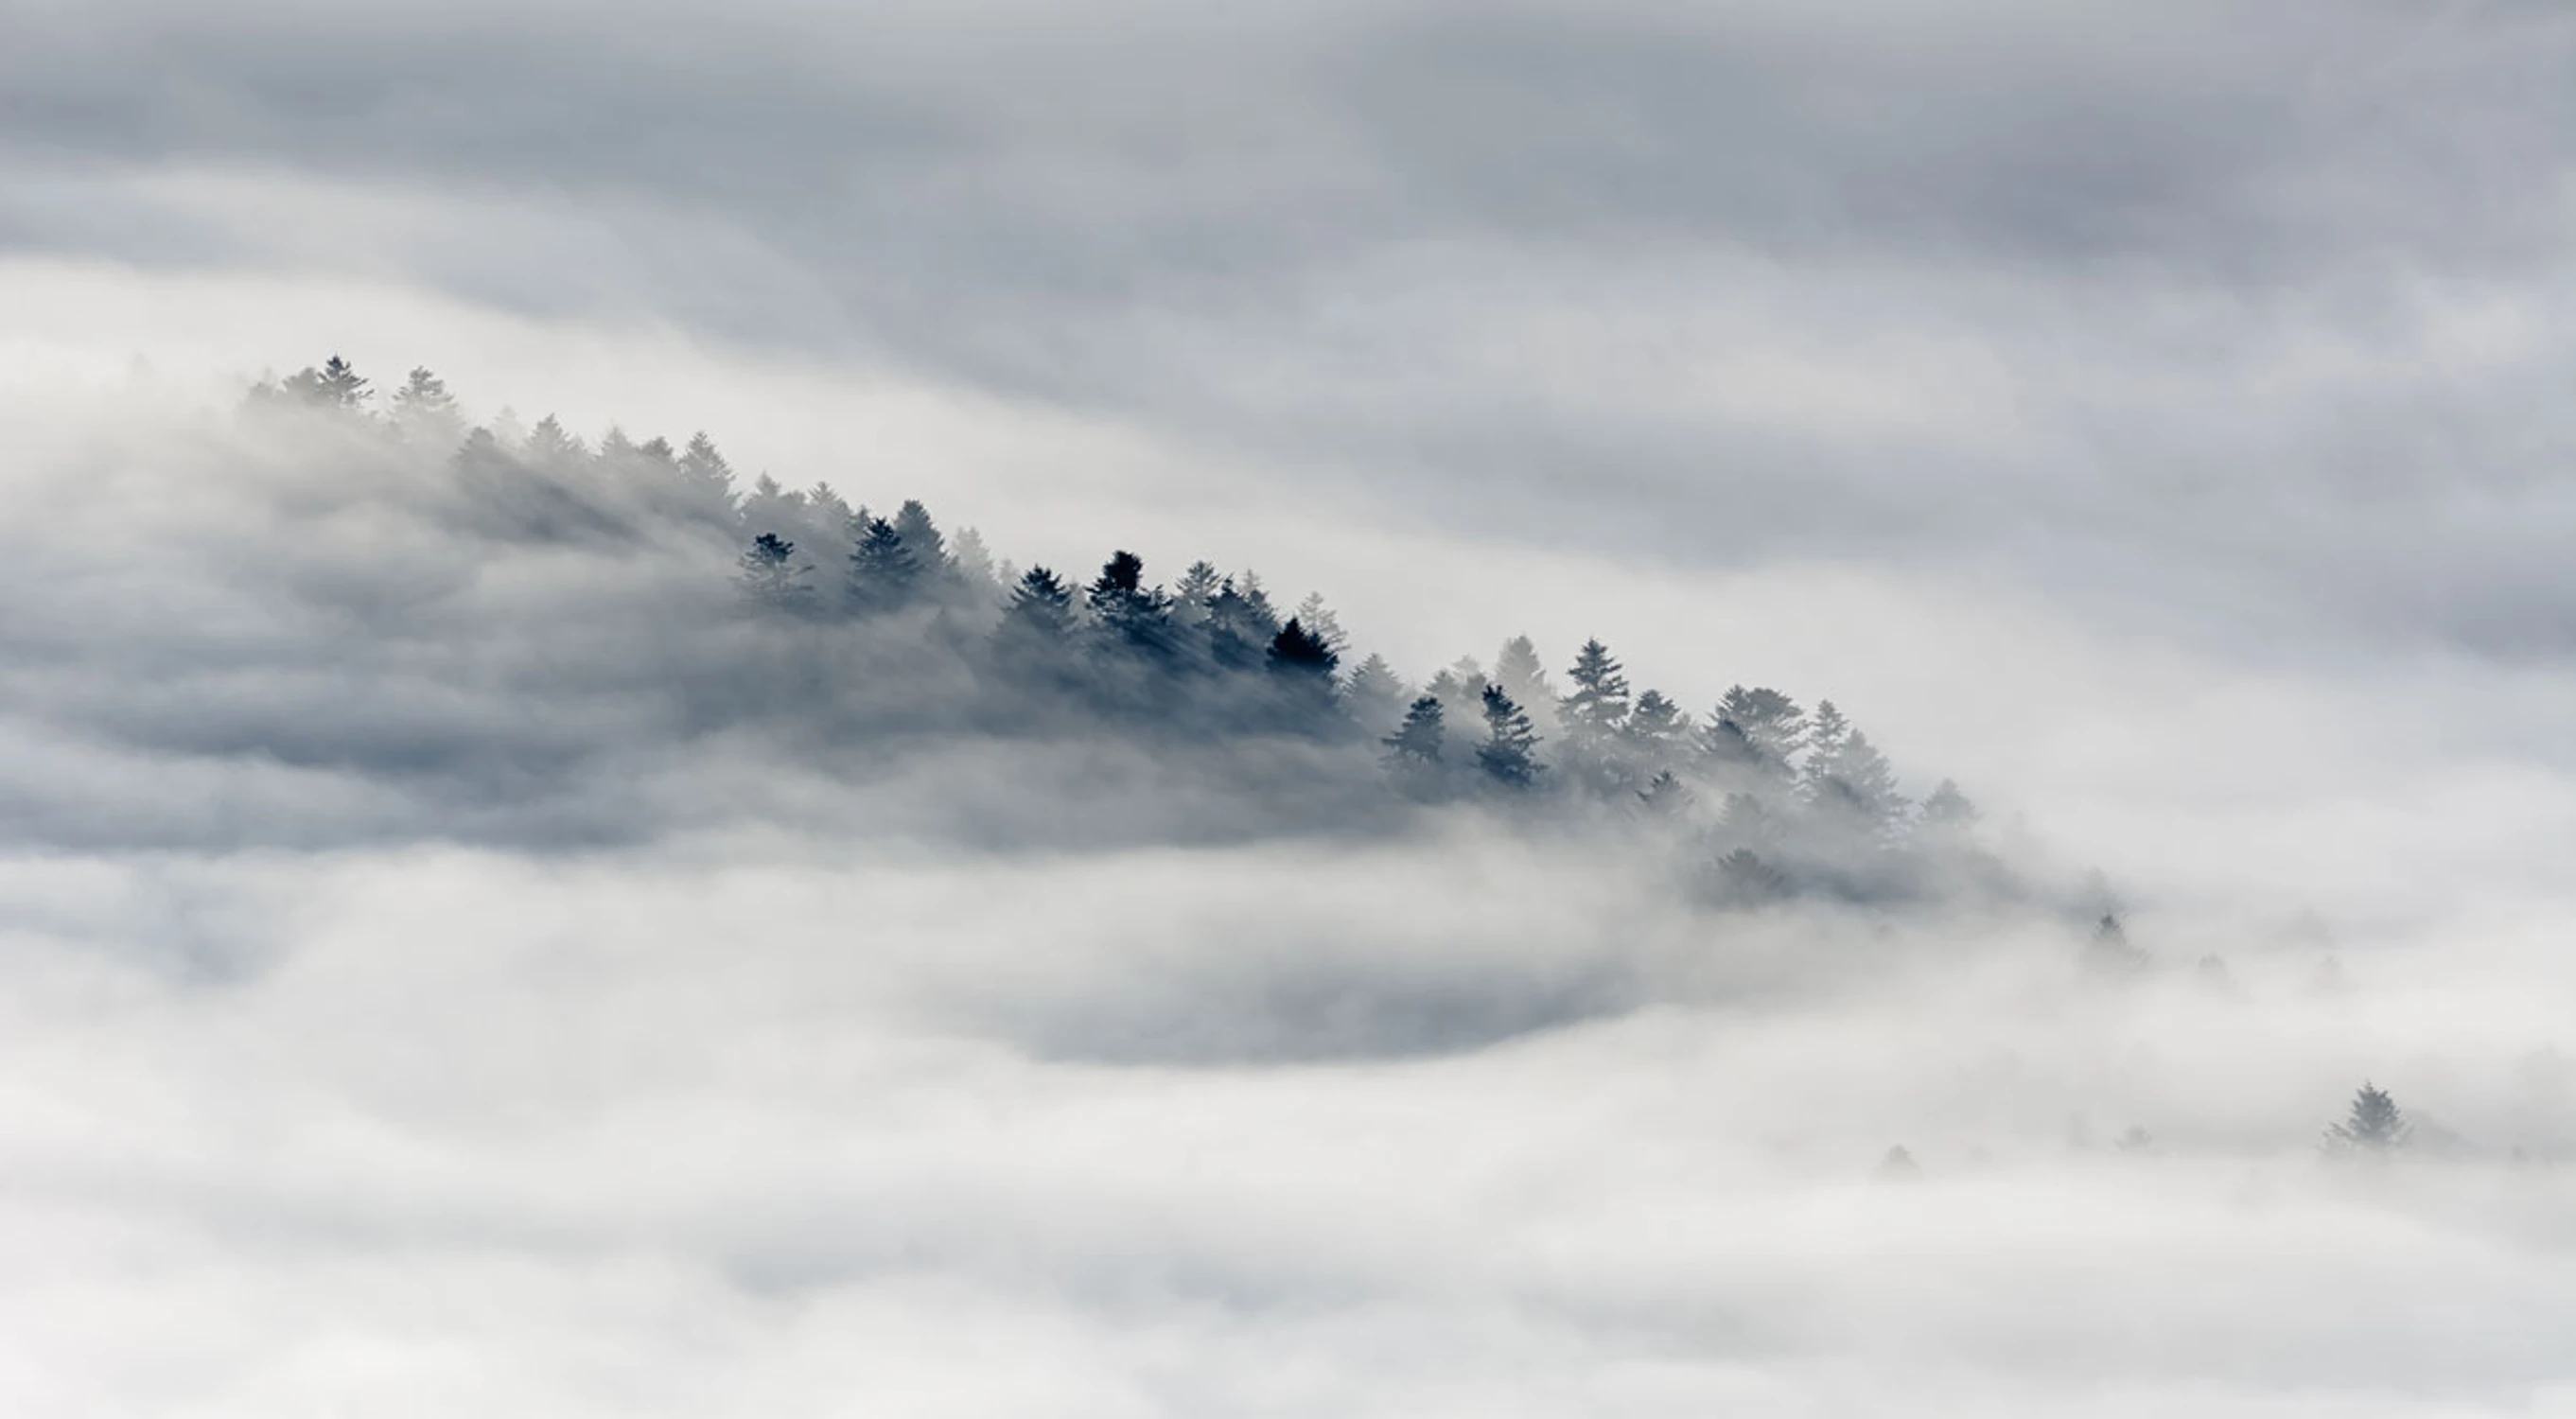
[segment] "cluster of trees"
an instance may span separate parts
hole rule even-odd
[[[550,416],[524,430],[507,416],[470,429],[442,379],[418,368],[379,405],[368,379],[337,357],[256,389],[253,401],[371,422],[419,446],[448,450],[463,493],[508,536],[560,538],[641,536],[645,524],[721,539],[734,551],[740,603],[783,627],[851,627],[944,652],[966,671],[952,721],[986,731],[1099,729],[1202,739],[1289,735],[1379,763],[1395,790],[1416,800],[1605,807],[1630,820],[1668,825],[1695,853],[1711,892],[1752,902],[1805,888],[1869,895],[1966,861],[1974,807],[1946,780],[1917,804],[1872,739],[1829,699],[1808,708],[1777,688],[1734,686],[1703,715],[1656,688],[1634,686],[1621,660],[1598,638],[1579,647],[1557,688],[1528,637],[1509,639],[1489,668],[1468,656],[1412,684],[1376,653],[1355,657],[1338,619],[1316,595],[1283,614],[1255,573],[1194,561],[1166,586],[1133,551],[1116,550],[1089,579],[996,561],[971,527],[949,534],[917,499],[880,513],[823,483],[792,491],[764,474],[746,488],[708,435],[636,442],[615,428],[589,446]]]

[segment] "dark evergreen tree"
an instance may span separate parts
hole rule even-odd
[[[1144,562],[1131,551],[1115,551],[1087,592],[1088,606],[1109,650],[1160,662],[1174,649],[1169,599],[1159,586],[1148,586],[1143,582]]]
[[[1495,783],[1517,790],[1535,786],[1544,769],[1535,756],[1539,739],[1527,713],[1498,685],[1488,684],[1481,694],[1481,711],[1489,733],[1486,742],[1477,747],[1477,766]]]
[[[846,586],[846,603],[852,611],[861,614],[877,614],[900,609],[912,602],[919,590],[923,571],[892,524],[884,518],[868,517],[851,557]]]
[[[1330,719],[1338,706],[1333,675],[1339,658],[1325,639],[1307,630],[1297,617],[1292,617],[1275,636],[1267,652],[1267,667],[1278,692],[1278,703],[1289,727],[1305,729],[1318,728]]]
[[[1416,769],[1434,768],[1442,762],[1445,736],[1444,713],[1439,698],[1424,694],[1413,701],[1398,728],[1381,741],[1388,748],[1387,761],[1394,766]]]
[[[1234,578],[1227,578],[1210,601],[1205,626],[1208,653],[1215,664],[1226,669],[1248,670],[1259,666],[1271,641],[1280,629],[1255,585],[1253,594],[1247,594]]]
[[[1311,593],[1300,602],[1292,619],[1298,622],[1308,634],[1338,655],[1347,647],[1348,639],[1336,616],[1326,605],[1320,593]]]
[[[1680,706],[1656,690],[1649,689],[1639,694],[1621,729],[1622,744],[1632,757],[1659,767],[1668,766],[1679,757],[1688,734],[1688,719]]]
[[[2341,1155],[2386,1155],[2406,1148],[2415,1131],[2389,1093],[2366,1081],[2353,1099],[2345,1120],[2328,1126],[2323,1145],[2329,1153]]]
[[[814,600],[813,589],[802,580],[812,571],[811,566],[794,562],[794,544],[771,533],[760,534],[742,555],[737,583],[755,603],[774,610],[799,611],[810,609]]]
[[[1629,685],[1622,667],[1598,638],[1588,640],[1581,648],[1568,676],[1574,688],[1560,702],[1560,722],[1570,743],[1587,748],[1608,745],[1625,723],[1630,710]]]
[[[954,568],[945,539],[921,501],[908,499],[901,503],[892,523],[904,546],[919,568],[923,581],[928,584],[946,584],[951,578]]]
[[[1071,641],[1076,625],[1071,592],[1053,570],[1037,565],[1021,576],[1012,592],[995,633],[996,651],[1005,661],[1035,656],[1050,657],[1061,654]]]

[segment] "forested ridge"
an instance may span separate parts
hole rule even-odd
[[[1836,702],[1739,684],[1699,711],[1638,680],[1603,638],[1589,639],[1554,673],[1526,635],[1507,638],[1489,663],[1465,655],[1416,683],[1355,642],[1319,593],[1284,607],[1254,570],[1193,561],[1163,580],[1133,551],[1113,548],[1090,573],[999,559],[972,527],[944,528],[925,503],[740,477],[709,434],[637,440],[614,427],[590,443],[548,417],[521,431],[506,418],[470,428],[443,380],[421,368],[385,396],[338,357],[252,391],[254,415],[325,420],[412,451],[444,449],[458,515],[486,536],[541,543],[690,545],[729,556],[730,575],[704,577],[706,596],[797,646],[861,641],[870,648],[865,670],[739,668],[768,683],[716,717],[758,716],[804,695],[846,731],[1046,738],[1093,734],[1160,745],[1228,748],[1236,765],[1268,746],[1399,806],[1454,806],[1509,817],[1602,823],[1656,836],[1685,861],[1696,890],[1713,903],[1744,906],[1805,893],[1862,901],[2022,890],[2002,863],[1976,843],[1977,809],[1949,780],[1911,798],[1886,755]]]

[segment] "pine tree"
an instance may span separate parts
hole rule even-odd
[[[759,535],[741,557],[737,583],[754,602],[774,610],[801,611],[811,608],[814,590],[802,580],[813,568],[793,562],[794,544],[770,532]]]
[[[1087,592],[1087,601],[1095,621],[1110,646],[1123,652],[1159,657],[1169,654],[1173,648],[1169,601],[1160,587],[1143,583],[1144,562],[1130,551],[1119,550],[1110,558]]]
[[[319,369],[309,366],[288,377],[273,388],[263,385],[260,389],[271,396],[312,407],[347,413],[363,413],[365,403],[371,396],[369,381],[359,375],[351,364],[335,353]]]
[[[2323,1143],[2327,1152],[2339,1155],[2384,1155],[2405,1149],[2415,1132],[2389,1093],[2366,1081],[2353,1099],[2346,1120],[2329,1125]]]
[[[869,516],[852,555],[846,585],[846,601],[851,610],[865,614],[897,610],[910,603],[919,587],[923,571],[889,520]]]
[[[1071,593],[1054,571],[1042,566],[1033,566],[1018,579],[995,635],[1010,652],[1024,652],[1041,646],[1060,646],[1071,638],[1075,625]]]
[[[1477,765],[1495,782],[1518,790],[1534,786],[1543,771],[1534,754],[1539,739],[1528,715],[1499,685],[1487,685],[1481,693],[1481,710],[1489,733],[1486,742],[1477,748]]]
[[[1353,716],[1362,727],[1373,731],[1392,722],[1407,699],[1405,686],[1379,654],[1371,653],[1353,671],[1344,690],[1345,700]]]
[[[1329,686],[1339,658],[1326,639],[1304,627],[1299,618],[1292,616],[1274,639],[1268,651],[1268,665],[1275,670],[1319,680]]]
[[[1260,596],[1257,580],[1248,594],[1234,578],[1225,578],[1210,601],[1204,622],[1207,650],[1212,660],[1221,668],[1247,670],[1258,666],[1280,627],[1269,613],[1266,599]]]
[[[1660,771],[1635,793],[1642,807],[1652,816],[1660,818],[1676,818],[1687,812],[1692,796],[1678,776],[1669,769]]]
[[[1806,714],[1795,701],[1775,689],[1763,688],[1748,690],[1740,684],[1729,688],[1717,707],[1701,742],[1706,757],[1717,771],[1763,779],[1789,779],[1792,775],[1792,758],[1805,743]]]
[[[568,432],[554,415],[548,413],[529,432],[522,453],[530,462],[551,467],[562,467],[587,456],[582,440]]]
[[[1927,828],[1956,832],[1972,827],[1979,817],[1978,811],[1952,780],[1944,778],[1922,805],[1920,820]]]
[[[1310,727],[1331,714],[1337,703],[1333,676],[1339,658],[1327,642],[1304,627],[1299,618],[1291,617],[1275,637],[1267,652],[1267,667],[1279,691],[1281,705],[1295,727]]]
[[[1896,829],[1909,802],[1898,790],[1892,767],[1860,730],[1852,729],[1842,737],[1829,769],[1811,779],[1811,801],[1828,819],[1865,836],[1882,836]],[[1831,705],[1820,705],[1820,714]]]
[[[405,384],[392,395],[392,417],[395,425],[406,437],[422,443],[451,444],[462,434],[462,416],[444,381],[424,366],[411,369]]]
[[[685,482],[699,501],[709,507],[731,512],[736,498],[733,469],[704,430],[692,434],[678,461]]]
[[[1657,690],[1648,689],[1638,696],[1623,725],[1621,737],[1632,753],[1645,760],[1660,765],[1667,764],[1679,752],[1688,728],[1684,710]]]
[[[1499,653],[1491,679],[1518,703],[1535,715],[1555,705],[1557,698],[1547,679],[1543,664],[1529,636],[1519,635],[1507,641]]]
[[[984,541],[975,527],[961,527],[951,542],[951,554],[961,580],[969,587],[988,595],[997,588],[997,567]]]
[[[1199,625],[1208,619],[1211,604],[1225,582],[1220,570],[1212,563],[1203,559],[1192,563],[1174,585],[1172,599],[1176,618],[1185,625]]]
[[[1300,603],[1292,619],[1301,624],[1305,631],[1338,654],[1348,646],[1347,638],[1335,614],[1325,606],[1320,592],[1308,594]]]
[[[901,504],[892,523],[904,546],[919,568],[924,582],[946,582],[952,571],[952,563],[944,538],[921,501],[908,499]]]
[[[1574,688],[1561,702],[1560,719],[1570,742],[1587,748],[1608,743],[1625,722],[1629,712],[1629,685],[1620,664],[1597,638],[1586,640],[1568,674]]]
[[[1391,765],[1421,769],[1437,766],[1442,760],[1445,734],[1444,715],[1440,701],[1435,696],[1425,695],[1416,698],[1407,710],[1400,726],[1381,741],[1388,748],[1387,759]]]
[[[1818,784],[1840,772],[1841,757],[1850,728],[1848,721],[1828,698],[1819,702],[1807,727],[1806,756],[1800,770],[1801,783],[1811,800],[1816,796]]]

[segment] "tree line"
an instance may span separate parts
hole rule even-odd
[[[253,390],[252,403],[365,423],[409,444],[444,451],[459,487],[504,536],[568,539],[639,536],[641,523],[722,542],[733,549],[732,592],[744,614],[799,634],[890,636],[940,652],[962,668],[955,723],[990,733],[1098,731],[1204,740],[1293,738],[1373,764],[1389,791],[1422,804],[1473,802],[1522,813],[1572,808],[1665,827],[1695,853],[1704,887],[1731,902],[1755,902],[1811,890],[1858,896],[1917,889],[1941,873],[2000,870],[1970,840],[1977,809],[1946,779],[1916,801],[1873,739],[1830,698],[1808,706],[1775,687],[1735,685],[1700,713],[1653,686],[1639,686],[1607,642],[1589,638],[1563,666],[1560,688],[1528,636],[1507,639],[1489,665],[1466,656],[1412,682],[1376,653],[1360,654],[1319,594],[1283,610],[1255,572],[1194,560],[1166,583],[1133,550],[1114,549],[1089,577],[997,560],[971,527],[948,532],[917,498],[871,508],[823,482],[792,490],[764,473],[745,484],[709,435],[636,441],[614,427],[589,444],[550,416],[523,430],[507,417],[470,427],[443,379],[419,367],[385,397],[339,356]]]

